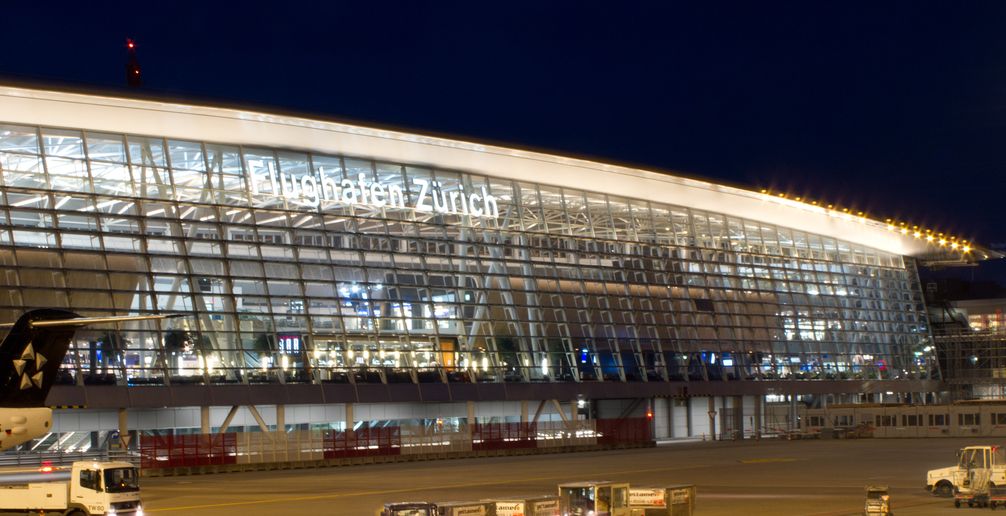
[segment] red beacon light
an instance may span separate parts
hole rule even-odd
[[[136,42],[131,38],[127,38],[126,41],[127,52],[126,77],[127,84],[132,87],[138,87],[142,86],[141,69],[137,56]]]

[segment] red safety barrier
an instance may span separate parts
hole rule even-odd
[[[351,431],[326,431],[324,439],[324,455],[326,459],[333,458],[371,456],[401,455],[401,427],[396,427],[370,428],[364,427]]]
[[[600,444],[610,445],[624,443],[642,443],[649,442],[653,440],[651,433],[650,426],[651,421],[647,418],[623,418],[619,419],[600,419],[596,420],[596,431],[598,435],[597,441]]]
[[[140,445],[141,468],[181,467],[214,465],[237,464],[237,449],[236,434],[232,433],[222,434],[154,435],[142,435]]]
[[[533,448],[537,447],[537,425],[533,423],[490,423],[480,424],[473,425],[472,438],[472,450],[521,449]]]

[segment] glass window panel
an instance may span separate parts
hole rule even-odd
[[[23,294],[24,304],[28,306],[42,306],[58,308],[65,308],[69,306],[65,291],[56,289],[24,289]]]
[[[130,162],[135,165],[144,166],[165,167],[166,165],[162,139],[134,136],[127,136]]]
[[[260,280],[246,279],[235,279],[233,282],[233,290],[235,295],[265,295],[266,293],[264,282]]]
[[[111,297],[107,292],[80,290],[70,290],[70,298],[69,303],[73,306],[75,310],[89,309],[102,310],[112,310],[115,308],[112,302]]]
[[[100,254],[72,252],[63,252],[65,263],[65,268],[70,269],[105,270],[109,268],[104,258]]]
[[[196,171],[205,171],[206,169],[201,143],[195,142],[172,140],[168,140],[169,155],[172,169],[175,170],[180,169]]]
[[[78,131],[49,129],[43,129],[42,134],[44,151],[47,156],[58,156],[63,157],[84,159],[82,134]]]
[[[433,180],[432,171],[426,168],[407,166],[405,169],[405,176],[408,177],[408,190],[409,198],[406,204],[409,207],[416,207],[422,187],[417,181],[426,182],[427,186],[426,198],[423,201],[423,206],[427,207],[424,211],[416,210],[415,216],[418,220],[424,217],[428,217],[432,212],[432,203],[429,192],[429,183]]]
[[[71,233],[65,232],[61,234],[61,239],[63,248],[90,249],[101,250],[101,240],[97,233]]]
[[[244,153],[245,166],[248,173],[251,190],[256,206],[283,206],[282,192],[277,171],[277,167],[273,151],[254,149],[246,149]]]
[[[87,172],[86,162],[82,159],[73,159],[58,157],[50,157],[46,157],[46,166],[50,175],[56,175],[73,176],[73,179],[80,179],[86,176]]]
[[[222,253],[222,246],[219,242],[211,241],[193,241],[188,244],[188,253],[195,256],[220,256]]]
[[[282,246],[271,246],[263,245],[261,248],[261,255],[263,259],[293,259],[293,251],[290,247]]]
[[[113,251],[126,251],[139,252],[141,249],[141,240],[137,238],[122,237],[104,236],[104,243],[106,250]]]
[[[59,227],[65,229],[96,232],[98,228],[96,217],[78,213],[59,213],[57,216]]]
[[[52,217],[46,213],[28,210],[10,210],[10,220],[12,225],[19,226],[28,227],[49,228],[53,227]]]
[[[225,272],[224,262],[220,260],[200,259],[191,259],[189,263],[192,269],[192,274],[205,274],[222,276]]]
[[[99,193],[106,193],[112,195],[132,196],[133,192],[131,177],[129,167],[122,164],[98,162],[91,162],[91,171],[95,186]]]
[[[86,133],[85,138],[87,142],[87,152],[89,160],[94,160],[107,161],[121,164],[126,162],[124,143],[124,136],[118,135],[99,133]]]
[[[236,244],[230,243],[225,247],[229,256],[238,257],[257,257],[258,253],[256,245],[246,244]]]
[[[176,241],[153,238],[147,238],[147,249],[149,253],[155,253],[182,254],[182,247],[180,243]]]
[[[33,154],[39,154],[38,139],[35,127],[9,125],[0,125],[0,151]]]
[[[211,186],[217,193],[217,197],[223,204],[247,204],[247,188],[241,163],[241,156],[237,148],[212,144],[206,144],[205,149],[211,177]]]
[[[14,243],[19,246],[36,247],[43,247],[47,248],[56,246],[56,242],[55,233],[48,231],[37,231],[19,230],[15,229],[13,232]]]
[[[34,269],[22,268],[19,272],[19,276],[21,285],[31,287],[65,288],[64,274],[60,271],[41,269]]]
[[[95,206],[98,212],[103,213],[119,215],[137,215],[137,207],[135,202],[131,200],[107,199],[105,200],[99,200]]]
[[[318,183],[318,186],[322,199],[321,203],[323,212],[335,209],[340,209],[343,205],[341,198],[341,182],[343,178],[341,158],[336,157],[313,155],[311,160]]]
[[[333,275],[331,267],[323,265],[302,265],[303,275],[304,279],[325,280],[333,280]]]
[[[191,188],[196,190],[200,190],[206,186],[205,176],[205,172],[192,170],[173,169],[172,175],[176,188]]]
[[[0,168],[4,173],[4,181],[7,186],[20,187],[35,187],[44,188],[45,184],[44,171],[41,160],[38,156],[0,152]]]
[[[298,278],[299,276],[297,266],[292,264],[278,263],[265,263],[265,273],[267,278]]]
[[[297,296],[301,295],[301,290],[298,282],[290,281],[286,281],[269,279],[268,282],[268,288],[270,295],[277,296]]]

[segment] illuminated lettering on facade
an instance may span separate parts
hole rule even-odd
[[[483,186],[476,191],[466,191],[463,184],[455,184],[452,188],[439,182],[425,178],[413,178],[411,182],[415,200],[407,206],[407,196],[400,185],[394,184],[389,185],[368,180],[366,174],[360,173],[356,180],[328,174],[321,167],[317,176],[309,173],[296,176],[277,171],[272,163],[250,162],[251,168],[266,171],[251,175],[251,191],[253,195],[277,195],[289,199],[298,204],[309,207],[318,207],[322,200],[351,205],[358,204],[376,208],[412,209],[422,212],[461,215],[496,219],[499,215],[498,200]]]

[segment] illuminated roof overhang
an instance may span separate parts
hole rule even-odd
[[[679,205],[750,219],[832,237],[899,255],[912,256],[946,265],[1003,257],[1000,253],[976,247],[966,253],[941,247],[913,234],[892,230],[887,224],[839,210],[739,188],[640,169],[511,148],[312,119],[225,108],[0,86],[0,121],[25,124],[138,134],[181,139],[280,148],[357,156],[478,173],[522,181],[588,189],[613,195]]]

